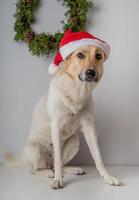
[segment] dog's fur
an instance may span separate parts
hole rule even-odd
[[[54,176],[51,186],[55,189],[63,187],[63,171],[70,172],[76,174],[84,174],[84,172],[81,168],[75,167],[64,167],[77,153],[79,149],[79,139],[76,133],[76,131],[79,127],[84,135],[92,156],[95,160],[96,166],[100,174],[108,184],[117,185],[121,185],[121,182],[117,179],[109,175],[103,163],[100,153],[98,145],[96,131],[94,123],[94,109],[92,97],[92,91],[99,81],[103,73],[103,64],[105,60],[105,53],[99,48],[92,46],[85,46],[78,49],[67,58],[60,67],[59,72],[55,75],[50,84],[48,95],[42,97],[36,106],[34,112],[28,140],[22,154],[22,162],[29,163],[34,173],[42,175]],[[88,69],[96,69],[97,74],[94,80],[90,82],[85,81],[85,71]],[[77,56],[79,52],[83,53],[84,57],[82,60]],[[102,58],[99,60],[96,59],[96,53],[101,54]],[[78,78],[82,75],[82,80]]]

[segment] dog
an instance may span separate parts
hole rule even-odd
[[[35,107],[28,139],[21,156],[21,162],[30,166],[33,173],[44,176],[52,177],[51,188],[56,189],[63,188],[63,172],[81,175],[86,173],[81,167],[69,167],[65,165],[78,153],[80,142],[75,130],[80,129],[83,134],[96,165],[96,167],[104,181],[109,184],[119,186],[123,183],[118,179],[110,175],[105,167],[101,157],[97,139],[97,135],[94,120],[94,106],[92,96],[92,91],[96,86],[100,80],[103,74],[103,65],[106,59],[106,55],[103,49],[93,45],[83,45],[71,53],[61,64],[58,71],[50,82],[48,94],[43,96]]]

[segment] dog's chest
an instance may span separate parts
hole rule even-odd
[[[68,93],[71,98],[73,102],[74,105],[75,103],[75,107],[79,104],[83,106],[86,101],[90,95],[92,90],[92,89],[91,85],[84,83],[78,85],[74,84],[76,85],[71,89],[68,91]]]
[[[66,139],[70,137],[71,135],[75,134],[77,129],[79,128],[80,124],[80,120],[78,115],[76,114],[77,115],[73,114],[69,114],[66,118],[63,124],[62,131],[62,139]]]

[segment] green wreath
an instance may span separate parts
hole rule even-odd
[[[92,5],[92,3],[87,0],[57,0],[57,2],[62,1],[63,1],[62,6],[66,6],[68,9],[66,13],[64,14],[67,20],[67,23],[61,22],[62,24],[62,28],[63,32],[58,31],[53,34],[49,33],[43,33],[37,34],[32,30],[31,25],[34,21],[34,17],[33,13],[38,6],[40,0],[18,0],[18,1],[16,5],[16,12],[15,16],[16,20],[14,26],[14,30],[16,33],[14,39],[17,41],[25,41],[27,44],[28,42],[29,50],[33,55],[49,55],[57,52],[59,43],[66,29],[71,29],[74,31],[78,31],[82,30],[85,26],[86,22],[86,13],[88,10]]]

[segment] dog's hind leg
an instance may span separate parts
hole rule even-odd
[[[72,135],[69,139],[68,138],[64,144],[62,151],[63,163],[65,165],[78,153],[79,149],[79,140],[78,135]],[[85,171],[80,167],[64,166],[64,173],[68,173],[72,174],[81,175],[85,174]]]
[[[38,170],[32,170],[32,174],[33,174],[41,176],[45,176],[49,178],[53,178],[54,176],[54,171],[51,169],[40,169]]]
[[[34,149],[35,155],[33,162],[32,171],[31,170],[32,174],[33,174],[41,176],[44,176],[49,178],[53,178],[54,176],[53,165],[53,161],[52,154],[48,151],[46,147],[39,144],[31,147]]]
[[[86,174],[85,170],[83,168],[79,167],[69,166],[65,166],[64,169],[64,173],[67,173],[77,175],[82,175]]]
[[[52,156],[45,146],[44,146],[39,143],[35,143],[29,142],[31,143],[28,143],[23,152],[22,157],[25,162],[31,166],[32,170],[48,169],[52,169],[53,167],[53,160]]]

